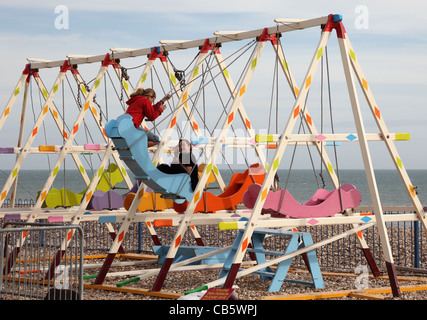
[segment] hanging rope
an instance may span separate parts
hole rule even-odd
[[[198,112],[198,113],[207,129],[205,116],[201,116],[197,108],[195,108],[200,98],[204,99],[204,89],[209,83],[213,82],[216,88],[215,81],[216,77],[222,74],[223,70],[221,70],[216,76],[212,76],[212,66],[210,65],[213,60],[214,54],[212,50],[211,53],[207,60],[205,58],[204,62],[206,65],[206,70],[203,63],[201,64],[202,74],[193,79],[192,81],[196,81],[196,79],[200,79],[200,84],[198,89],[195,94],[191,95],[184,103],[190,101],[192,104],[190,109],[189,116],[192,117],[194,113],[194,111]],[[206,76],[211,73],[212,78],[210,81],[206,81]],[[186,132],[189,124],[187,123],[182,132]],[[222,113],[226,112],[225,107]],[[178,191],[178,197],[181,190]],[[228,164],[223,154],[222,155]],[[207,146],[203,149],[206,150]],[[247,66],[250,64],[247,62]],[[165,117],[161,122],[165,120]],[[237,60],[236,58],[233,62]],[[171,63],[172,67],[174,65]],[[248,161],[245,159],[246,163]],[[189,176],[187,179],[191,178]],[[229,96],[232,98],[232,95]]]
[[[179,82],[181,91],[184,91],[185,85],[186,87],[185,78],[185,73],[188,69],[193,63],[197,57],[198,57],[199,53],[195,56],[188,66],[183,70],[180,70],[176,68],[170,59],[168,54],[166,53],[165,55],[167,59],[171,65],[173,69],[175,77],[178,81]]]
[[[206,58],[203,65],[201,65],[202,71],[199,87],[195,94],[191,97],[190,102],[191,100],[191,106],[189,114],[190,120],[193,116],[195,110],[200,117],[203,123],[205,128],[209,133],[209,135],[213,136],[213,130],[209,131],[206,121],[205,117],[202,116],[196,106],[200,98],[203,97],[204,90],[206,86],[206,78],[208,74],[210,74],[212,69],[211,64],[213,61],[214,53],[212,50],[207,60]],[[183,132],[181,138],[188,129],[190,122],[187,122],[184,128],[183,127]],[[232,171],[231,167],[228,162],[224,155],[225,154],[220,153],[230,169]],[[207,69],[203,68],[206,63]],[[214,82],[214,78],[213,80],[208,82]],[[205,146],[205,151],[208,146]]]
[[[204,88],[205,88],[207,84],[213,82],[214,86],[217,91],[219,97],[223,108],[222,112],[213,130],[208,133],[212,136],[212,132],[216,129],[219,122],[224,114],[227,115],[227,109],[223,102],[217,86],[215,80],[216,76],[220,75],[223,71],[223,70],[215,76],[212,73],[212,69],[211,64],[214,60],[214,54],[215,54],[212,50],[210,57],[205,61],[207,68],[205,71],[202,64],[203,75],[196,99],[193,103],[192,110],[192,114],[194,109],[198,112],[194,107],[201,95],[203,97],[204,92]],[[221,155],[230,169],[230,171],[234,173],[228,161],[222,152]],[[248,168],[249,164],[244,153],[242,149],[239,149]],[[205,115],[202,117],[199,113],[206,128],[208,128]],[[206,83],[206,74],[210,74],[212,79]],[[235,95],[231,94],[228,100],[227,105],[233,100],[234,96]],[[240,57],[248,50],[249,50],[251,46],[248,46],[247,50],[246,50],[233,61],[234,62]],[[231,124],[230,128],[236,137],[236,133],[233,125]],[[244,71],[249,65],[249,60],[245,65]],[[243,76],[243,72],[239,79],[238,83],[240,83]],[[236,86],[233,93],[234,93],[238,86]],[[228,68],[232,65],[230,64]]]
[[[202,66],[203,73],[199,75],[193,79],[187,85],[196,80],[201,79],[201,82],[197,91],[195,94],[189,96],[186,101],[181,102],[183,103],[190,102],[192,103],[189,114],[191,118],[195,111],[196,111],[202,119],[207,129],[206,123],[205,116],[201,115],[196,107],[195,107],[199,99],[204,97],[203,93],[206,86],[212,82],[216,83],[215,82],[215,78],[223,73],[224,70],[220,70],[215,76],[212,76],[212,80],[206,81],[207,74],[212,74],[212,68],[209,61],[213,60],[212,58],[214,53],[211,50],[211,56],[206,59],[209,62],[205,62],[207,66],[206,69]],[[229,67],[241,56],[248,50],[251,48],[250,44],[254,44],[255,42],[254,40],[237,51],[222,61],[225,61],[246,47],[249,47],[227,66]],[[169,117],[176,110],[172,110],[171,113],[166,116],[161,120],[157,123],[157,126],[168,119]],[[129,146],[129,150],[131,148],[147,134],[145,132],[139,139]],[[172,93],[178,93],[172,88],[169,92]],[[188,127],[188,122],[183,131],[184,133]],[[230,95],[229,102],[233,97],[233,95]],[[171,61],[172,68],[176,69]],[[222,114],[227,111],[224,109]],[[222,155],[225,160],[226,160],[223,154]],[[250,64],[247,62],[247,66]],[[188,69],[187,67],[184,71]],[[155,70],[153,71],[157,74]],[[181,136],[183,135],[181,132]],[[182,104],[178,105],[181,106]],[[197,56],[193,60],[194,60]]]
[[[327,46],[325,46],[326,65],[327,77],[328,87],[329,107],[330,111],[331,131],[333,135],[335,133],[334,128],[334,123],[333,119],[332,106],[331,89],[330,82],[329,70],[328,53]],[[338,185],[340,200],[341,212],[343,213],[344,209],[343,208],[342,194],[341,187],[339,172],[338,156],[337,155],[336,143],[334,140],[334,146],[333,144],[336,167],[336,171],[337,175]]]
[[[324,124],[323,122],[324,118],[324,114],[323,95],[323,90],[324,78],[323,80],[324,72],[323,70],[324,66],[324,57],[322,54],[321,61],[321,88],[320,92],[321,96],[320,98],[321,112],[321,126],[320,133],[323,134],[323,128]],[[320,158],[320,171],[319,175],[321,179],[322,183],[322,188],[324,189],[326,185],[325,180],[323,174],[323,154],[324,148],[322,145],[321,149]]]
[[[297,142],[295,142],[292,154],[290,165],[286,179],[285,185],[284,187],[284,191],[281,197],[280,204],[280,206],[277,212],[280,216],[280,212],[283,204],[283,198],[287,189],[290,176],[292,170],[296,152]],[[302,129],[303,133],[305,133],[305,128],[304,123],[305,123],[303,115],[305,114],[305,112],[310,91],[310,89],[309,88],[307,94],[305,98],[304,106],[300,112],[299,113],[300,123],[298,129],[298,134],[300,134]],[[312,155],[309,146],[308,142],[307,141],[306,146],[307,150],[311,164],[314,174],[315,179],[318,186],[318,188],[320,188],[319,184],[315,170],[315,167]],[[295,87],[291,81],[292,88],[296,88]],[[291,90],[294,92],[295,99],[296,97],[295,90]],[[286,58],[285,58],[285,62],[287,66],[287,63]],[[283,51],[284,58],[285,56],[284,52]],[[292,77],[288,78],[292,79]]]
[[[176,110],[174,109],[175,110],[171,110],[171,112],[163,117],[157,124],[158,125],[162,123],[168,119]],[[222,74],[224,70],[220,70],[210,81],[204,83],[204,87],[210,84],[214,79]],[[191,95],[184,101],[181,103],[191,102],[193,102],[193,98],[198,95],[198,91],[196,93]],[[194,79],[187,83],[187,85],[197,80],[204,75],[202,74],[194,78]],[[225,61],[241,50],[243,49],[241,48],[242,49],[238,50],[234,53],[222,61]],[[173,95],[178,93],[176,91],[172,89],[172,90],[168,92]],[[235,59],[230,63],[228,67],[230,67],[241,55]],[[243,47],[244,48],[249,45],[255,43],[255,39],[248,44]],[[207,69],[206,71],[205,69],[205,73],[209,71],[211,69]],[[231,94],[229,100],[233,98],[233,94],[232,96]],[[178,108],[181,105],[183,104],[179,104]],[[219,120],[217,123],[218,124]]]
[[[65,79],[66,79],[70,90],[75,101],[79,109],[83,108],[82,107],[80,100],[80,96],[82,93],[81,87],[78,83],[77,90],[77,97],[73,90],[67,75],[65,75]],[[85,133],[86,139],[86,141],[94,142],[94,140],[89,129],[85,119],[83,119],[83,125]],[[83,157],[90,168],[93,175],[94,170],[93,167],[92,157],[87,158],[85,154],[83,154]],[[70,131],[64,120],[64,116],[60,114],[60,116],[62,120],[65,125],[64,130]],[[81,84],[87,88],[87,84],[84,81],[79,83]],[[76,138],[74,140],[78,146],[78,142]],[[99,155],[98,153],[98,158],[101,159]]]
[[[124,87],[123,83],[124,79],[122,73],[120,73],[120,95],[112,79],[110,74],[107,69],[107,71],[106,73],[109,79],[113,89],[122,107],[123,111],[125,111],[125,108],[124,103],[125,105],[124,98]],[[127,77],[129,77],[128,75]],[[105,119],[105,116],[104,117]]]

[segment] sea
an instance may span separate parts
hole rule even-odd
[[[303,169],[282,170],[278,169],[278,175],[280,188],[286,188],[298,202],[303,203],[307,201],[314,193],[317,189],[322,188],[332,190],[327,172],[322,172]],[[406,206],[411,205],[411,200],[404,187],[402,180],[396,171],[383,169],[384,170],[375,170],[375,175],[382,206]],[[16,200],[36,200],[38,191],[42,189],[49,175],[50,170],[20,170],[18,177],[18,183]],[[340,169],[338,174],[341,185],[348,183],[353,185],[360,191],[362,196],[361,205],[368,206],[372,204],[366,177],[364,170],[350,170]],[[57,175],[52,187],[58,189],[65,188],[77,193],[83,191],[86,187],[82,178],[77,170],[64,170]],[[421,202],[425,206],[427,206],[427,170],[419,170],[411,169],[407,171],[413,185],[417,187],[417,192]],[[233,174],[244,171],[244,169],[232,171],[228,169],[219,170],[225,183],[228,184]],[[8,177],[10,172],[5,170],[0,170],[0,186],[3,187]],[[122,194],[128,191],[123,181],[115,186],[118,193]],[[208,190],[215,194],[220,194],[219,190],[213,189]],[[215,187],[216,183],[212,183],[210,187]],[[133,182],[133,176],[130,172],[130,176]],[[9,193],[6,199],[10,198],[10,191]],[[91,176],[90,172],[87,173]]]

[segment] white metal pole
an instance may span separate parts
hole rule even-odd
[[[310,87],[312,79],[320,61],[320,57],[319,52],[323,52],[325,46],[330,36],[330,32],[323,31],[314,55],[309,67],[299,94],[296,99],[286,126],[282,134],[282,138],[280,141],[273,159],[257,199],[254,206],[250,217],[235,255],[224,286],[227,288],[231,287],[234,282],[235,278],[252,237],[253,232],[257,227],[258,220],[261,215],[262,208],[277,171],[288,142],[286,138],[292,131],[294,127],[298,117],[304,108],[304,103]]]

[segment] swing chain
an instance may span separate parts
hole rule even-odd
[[[321,179],[322,184],[322,188],[324,189],[326,185],[325,181],[322,170],[319,174],[319,175]]]
[[[81,98],[80,93],[82,92],[81,87],[82,84],[84,86],[87,93],[91,92],[90,91],[90,89],[87,83],[84,80],[78,83],[77,84],[77,92],[78,90],[77,99],[77,103],[80,109],[82,108]]]
[[[126,80],[127,81],[128,81],[130,77],[127,72],[127,68],[126,68],[122,66],[121,67],[121,72],[122,78]]]
[[[185,71],[181,70],[177,70],[174,66],[174,72],[175,76],[179,82],[180,84],[181,91],[183,91],[186,84],[185,83]]]
[[[125,81],[129,81],[130,77],[127,72],[127,68],[120,66],[121,68],[121,79],[120,83],[121,87],[121,91],[119,99],[121,101],[123,101],[124,95],[124,86],[123,82]]]
[[[280,179],[276,171],[274,178],[274,181],[272,187],[272,191],[278,191],[280,188]]]
[[[96,94],[94,94],[93,98],[92,102],[93,100],[93,103],[97,105],[100,111],[99,114],[99,123],[102,128],[102,116],[101,107],[97,101],[96,100]]]
[[[184,91],[185,85],[186,87],[185,78],[185,72],[188,68],[188,67],[184,70],[178,70],[172,62],[167,51],[166,50],[163,52],[168,61],[171,65],[173,69],[175,77],[179,82],[181,91]],[[193,62],[195,59],[194,57]],[[191,66],[191,63],[190,64]]]

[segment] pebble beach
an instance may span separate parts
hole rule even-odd
[[[359,281],[358,274],[347,273],[323,272],[324,289],[318,289],[308,286],[285,281],[278,293],[268,292],[270,281],[262,280],[259,275],[249,275],[235,280],[235,291],[239,300],[273,300],[278,299],[289,300],[293,299],[302,300],[322,299],[331,300],[396,300],[391,293],[372,293],[365,289],[370,289],[374,292],[390,287],[388,277],[375,278],[370,275],[364,289],[358,289]],[[204,284],[217,279],[218,271],[194,271],[170,273],[166,279],[162,291],[179,295],[171,298],[158,297],[132,292],[132,289],[150,289],[155,280],[155,276],[138,282],[125,287],[128,292],[121,292],[98,289],[84,288],[84,300],[172,300],[177,299],[200,300],[200,294],[185,298],[185,291],[194,289]],[[399,275],[399,283],[401,288],[402,300],[427,300],[427,276],[405,272],[404,275]],[[311,281],[311,275],[304,269],[291,269],[287,278],[294,280]],[[114,286],[120,278],[113,281],[109,280],[103,284]],[[345,294],[341,291],[353,291],[353,294]],[[324,293],[323,297],[318,294]],[[157,264],[151,267],[158,267]]]
[[[396,299],[390,291],[390,284],[385,267],[379,266],[382,275],[376,279],[365,265],[365,273],[358,271],[340,270],[336,268],[321,268],[324,285],[323,289],[317,289],[312,286],[291,282],[292,280],[312,282],[311,276],[304,264],[299,264],[294,260],[286,277],[289,281],[284,281],[279,292],[269,292],[270,281],[261,279],[259,274],[252,274],[236,279],[235,284],[235,291],[239,300],[297,299],[299,300],[312,299],[343,300],[391,300]],[[85,284],[90,285],[84,288],[84,300],[149,300],[200,299],[200,294],[193,297],[185,297],[185,292],[192,290],[216,280],[221,269],[210,269],[175,272],[169,272],[163,285],[162,291],[173,294],[171,297],[160,297],[152,296],[138,290],[150,290],[156,279],[156,275],[121,287],[123,292],[89,288],[92,281],[86,279]],[[427,300],[427,271],[423,269],[414,270],[410,268],[402,268],[396,267],[396,271],[401,289],[401,300]],[[162,268],[153,255],[154,259],[142,265],[127,267],[117,267],[109,269],[111,274],[119,274],[127,271],[132,272],[139,269],[141,275],[149,269]],[[130,275],[107,277],[103,284],[115,288],[117,284],[129,279]],[[398,250],[405,251],[410,255],[409,249],[403,246]],[[116,257],[115,261],[127,261],[129,260]],[[394,228],[389,232],[399,232],[398,228]],[[98,264],[102,265],[104,259],[99,259]],[[335,256],[329,256],[328,259],[335,260]],[[426,241],[424,232],[422,241]],[[333,265],[333,261],[329,261],[329,265]]]

